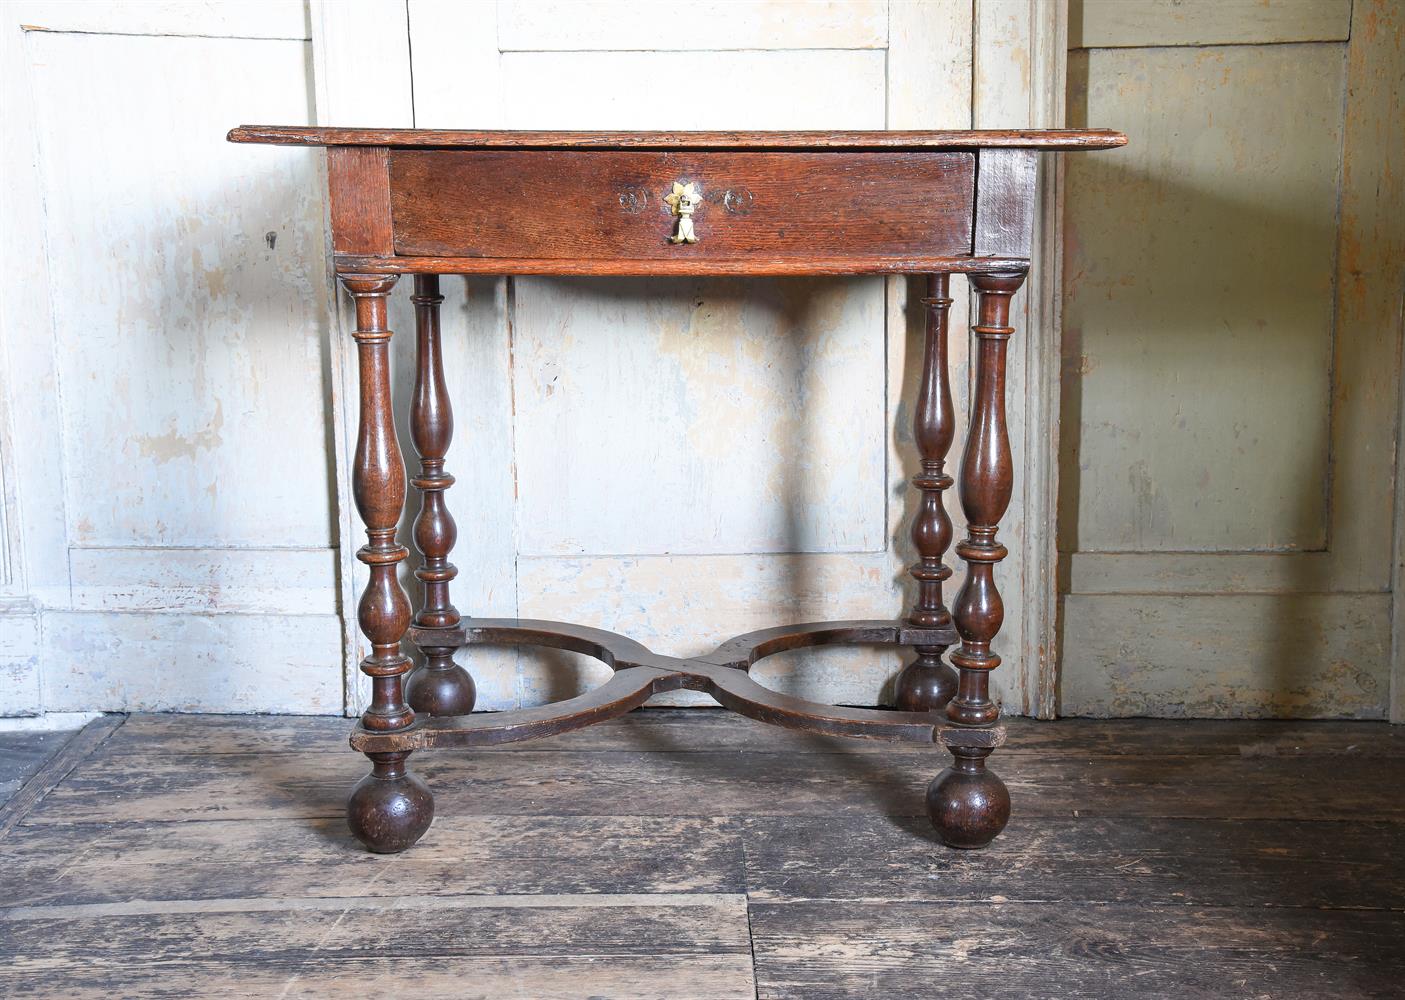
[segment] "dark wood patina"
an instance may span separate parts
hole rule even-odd
[[[362,407],[352,485],[369,540],[357,555],[371,570],[357,618],[372,650],[360,666],[372,679],[373,698],[350,740],[373,764],[348,803],[350,825],[374,852],[402,851],[421,837],[433,818],[433,796],[405,764],[414,751],[431,747],[496,745],[567,732],[627,713],[661,691],[705,691],[727,709],[764,722],[820,734],[946,746],[954,760],[928,787],[927,811],[946,844],[979,848],[999,834],[1009,817],[1009,794],[985,760],[1005,739],[988,680],[1001,658],[991,649],[1004,617],[993,568],[1007,553],[995,536],[1012,494],[1013,464],[1004,413],[1010,301],[1030,269],[1038,152],[1120,147],[1126,137],[1104,130],[905,132],[499,132],[244,126],[229,133],[232,142],[326,146],[334,265],[355,306]],[[664,657],[616,633],[561,622],[462,618],[449,597],[456,530],[445,496],[454,479],[445,469],[453,428],[440,344],[438,274],[581,275],[844,274],[887,273],[926,275],[926,332],[913,428],[921,462],[913,483],[918,500],[914,526],[916,601],[902,619],[793,624],[740,636],[697,658]],[[781,651],[832,644],[874,644],[916,650],[896,681],[897,712],[827,706],[770,691],[748,676],[751,665]],[[473,715],[474,682],[452,656],[461,647],[482,644],[543,646],[593,656],[615,671],[608,683],[575,699],[520,711]],[[421,463],[413,484],[422,495],[414,530],[425,600],[414,614],[395,574],[407,551],[394,537],[405,499],[406,475],[393,428],[386,301],[399,275],[413,274],[418,357],[410,432]],[[951,611],[943,602],[944,556],[955,532],[941,500],[954,481],[944,467],[956,429],[948,365],[949,273],[967,273],[977,294],[975,394],[959,486],[968,534],[955,548],[969,570]],[[675,180],[695,183],[697,243],[672,243],[677,220],[666,198]],[[557,194],[573,199],[573,231],[561,233]],[[414,674],[400,644],[408,636],[427,659]]]

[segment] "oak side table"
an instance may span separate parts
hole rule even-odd
[[[334,270],[355,304],[360,383],[359,431],[353,473],[355,499],[369,538],[358,554],[371,574],[357,613],[372,650],[360,667],[372,679],[373,698],[350,740],[373,764],[351,795],[347,811],[352,832],[373,852],[401,852],[422,837],[433,817],[433,794],[406,764],[418,748],[491,745],[558,734],[628,713],[656,693],[680,688],[706,692],[727,709],[764,722],[828,735],[945,745],[954,760],[927,788],[927,811],[946,845],[967,848],[986,846],[1009,820],[1010,795],[985,760],[1005,739],[987,681],[1000,658],[990,647],[1004,616],[993,568],[1008,552],[995,535],[1011,496],[1013,473],[1004,402],[1010,302],[1030,265],[1039,151],[1101,150],[1126,144],[1124,135],[1106,130],[867,132],[511,132],[244,126],[229,132],[230,142],[326,146]],[[439,275],[776,275],[877,273],[926,275],[924,362],[913,423],[922,466],[915,477],[915,603],[904,617],[786,625],[739,636],[697,658],[663,657],[614,632],[548,620],[462,618],[449,599],[456,528],[444,495],[455,480],[444,469],[453,427],[440,346]],[[897,711],[833,708],[762,688],[747,672],[760,658],[783,651],[837,642],[912,647],[917,655],[897,676]],[[543,707],[474,715],[475,683],[452,659],[458,647],[484,644],[536,645],[591,655],[614,669],[611,680],[587,694]],[[409,551],[395,539],[407,480],[393,425],[386,301],[401,274],[413,274],[418,354],[410,429],[420,460],[420,510],[414,525],[425,601],[413,611],[396,573]],[[944,555],[954,533],[941,496],[955,482],[943,469],[956,424],[947,368],[948,281],[952,272],[967,274],[978,296],[976,382],[959,489],[968,535],[954,547],[969,569],[951,612],[943,604]],[[418,671],[400,647],[406,633],[426,657]]]

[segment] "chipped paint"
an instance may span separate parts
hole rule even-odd
[[[322,355],[325,289],[319,161],[316,152],[236,148],[221,140],[231,120],[253,113],[294,122],[307,114],[308,67],[302,44],[270,39],[185,38],[53,32],[30,38],[41,175],[48,226],[60,422],[70,535],[89,544],[209,546],[330,545],[332,521]],[[130,141],[131,118],[110,113],[117,106],[143,108],[143,142]],[[90,161],[93,149],[102,149],[103,170],[74,171],[72,164]],[[87,80],[102,77],[107,101],[94,103]],[[274,228],[283,235],[270,247],[264,235]]]
[[[221,433],[224,421],[222,400],[216,400],[214,414],[205,428],[193,434],[182,434],[174,429],[161,435],[138,435],[133,438],[142,457],[149,458],[158,464],[164,464],[178,458],[199,459],[200,452],[217,448],[223,441]]]

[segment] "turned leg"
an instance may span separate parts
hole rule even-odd
[[[1023,273],[972,275],[970,279],[978,293],[976,381],[970,427],[962,464],[960,499],[968,524],[968,536],[955,549],[967,565],[967,578],[952,608],[961,643],[951,658],[959,673],[957,692],[945,709],[953,727],[991,730],[1000,714],[989,696],[989,673],[1001,662],[990,646],[1003,621],[1003,606],[993,578],[994,567],[1008,552],[994,537],[1012,494],[1013,466],[1005,413],[1005,381],[1007,342],[1014,330],[1008,325],[1010,299],[1025,278]],[[951,746],[955,762],[928,786],[927,807],[933,823],[949,847],[982,848],[1001,832],[1009,818],[1010,798],[1004,783],[985,766],[992,746]]]
[[[447,559],[457,537],[457,526],[447,507],[445,493],[455,480],[445,470],[445,460],[453,433],[453,417],[444,374],[439,320],[441,297],[438,275],[415,275],[412,300],[415,306],[417,338],[416,375],[410,414],[412,440],[420,459],[420,475],[410,482],[421,492],[421,507],[414,526],[414,539],[424,561],[414,574],[424,584],[424,603],[414,619],[420,629],[452,631],[460,622],[460,614],[450,601],[449,588],[458,571]],[[420,647],[426,658],[424,666],[409,676],[406,699],[416,712],[436,716],[466,715],[472,711],[476,697],[475,684],[467,671],[452,660],[456,647],[448,642],[437,644],[421,634]]]
[[[353,468],[353,488],[356,505],[366,528],[368,542],[356,554],[369,568],[370,579],[358,605],[358,622],[372,649],[359,666],[372,680],[372,700],[361,720],[362,728],[380,733],[408,728],[416,717],[404,697],[404,678],[412,663],[399,646],[409,624],[412,610],[397,578],[397,566],[409,554],[394,538],[406,495],[405,469],[394,431],[389,365],[390,331],[387,326],[387,299],[397,279],[393,276],[343,275],[340,280],[355,300],[360,387],[359,430]],[[348,804],[348,820],[353,834],[372,851],[388,854],[409,848],[428,828],[433,816],[433,797],[425,784],[406,769],[407,752],[369,754],[373,771],[354,788]]]
[[[927,278],[927,295],[922,299],[926,312],[923,366],[912,426],[922,465],[911,481],[921,497],[910,535],[920,559],[909,570],[917,585],[917,595],[907,620],[913,627],[934,628],[950,625],[951,617],[943,603],[942,584],[953,572],[942,560],[954,533],[943,503],[943,494],[954,482],[944,471],[944,462],[954,437],[955,415],[948,374],[948,349],[949,275],[940,273]],[[946,706],[957,690],[956,672],[940,659],[947,646],[917,646],[916,659],[899,673],[895,683],[897,708],[907,711],[938,711]]]

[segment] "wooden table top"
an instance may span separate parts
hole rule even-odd
[[[1053,150],[1096,150],[1126,145],[1126,135],[1106,129],[901,131],[542,131],[401,129],[244,125],[228,132],[230,142],[281,145],[431,147],[493,149],[539,148],[568,149],[691,150],[947,150],[993,148],[1019,148]]]

